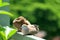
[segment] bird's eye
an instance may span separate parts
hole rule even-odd
[[[32,25],[33,28],[36,28],[34,27],[36,26]]]

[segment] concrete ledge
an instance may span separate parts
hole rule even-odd
[[[42,38],[41,38],[31,35],[27,35],[24,37],[30,38],[36,40],[46,40]],[[23,33],[21,32],[16,32],[19,34],[23,36]]]
[[[9,40],[46,40],[42,38],[41,38],[31,35],[27,35],[23,36],[23,33],[19,32],[16,33],[16,34],[12,36]]]

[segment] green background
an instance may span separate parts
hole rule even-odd
[[[47,36],[45,38],[49,40],[50,38],[57,35],[60,35],[60,0],[11,0],[9,1],[10,2],[10,5],[9,6],[0,7],[0,10],[10,11],[15,16],[11,17],[11,19],[8,16],[7,17],[3,15],[3,16],[0,16],[0,23],[1,25],[9,25],[10,22],[11,27],[13,25],[12,22],[16,18],[20,16],[24,16],[26,19],[29,20],[32,24],[36,24],[39,25],[40,30],[43,30],[47,32]],[[7,1],[7,0],[4,0],[4,1]],[[11,21],[9,22],[10,19]],[[3,21],[4,23],[2,23]],[[6,21],[6,24],[5,24]],[[7,18],[7,19],[6,19]],[[3,20],[2,19],[3,19]],[[5,19],[5,20],[4,19]],[[8,21],[8,22],[7,21]]]
[[[23,16],[27,19],[33,24],[35,24],[39,25],[40,30],[43,30],[47,32],[47,37],[46,35],[47,39],[53,36],[60,35],[60,0],[10,0],[10,12],[15,15],[14,18],[11,18],[11,23],[12,23],[13,19],[19,17],[19,16]],[[11,25],[12,25],[12,24],[11,24]]]

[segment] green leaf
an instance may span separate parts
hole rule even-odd
[[[13,37],[11,36],[15,34],[17,30],[9,27],[10,26],[6,26],[5,29],[6,29],[5,32],[6,38],[9,39],[11,37]]]
[[[12,15],[11,13],[6,11],[0,10],[0,14],[5,14],[11,16],[9,17],[13,17],[13,13]]]
[[[9,27],[10,26],[6,26],[4,27],[0,26],[0,35],[1,37],[0,38],[4,39],[2,40],[7,40],[15,34],[17,30]],[[5,29],[5,30],[4,31],[4,29]]]
[[[11,30],[7,37],[8,37],[8,39],[13,36],[16,32],[16,30],[14,29],[12,30]]]
[[[3,39],[0,34],[0,40],[4,40]]]
[[[2,31],[0,31],[0,36],[4,39],[2,40],[7,40],[5,33]]]
[[[3,2],[5,3],[0,4],[0,8],[1,7],[9,5],[9,3],[7,2]]]
[[[5,30],[1,25],[0,27],[0,31],[5,31]]]
[[[3,2],[3,0],[0,0],[0,7],[6,6],[10,4],[7,2]]]

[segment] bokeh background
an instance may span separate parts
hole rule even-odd
[[[10,6],[10,11],[14,16],[15,17],[11,18],[11,23],[10,23],[12,26],[12,21],[16,18],[20,16],[23,16],[33,24],[35,24],[39,25],[40,30],[43,30],[47,32],[47,36],[45,38],[49,40],[51,40],[51,38],[55,36],[59,36],[60,34],[60,0],[10,0],[10,4],[9,8]]]

